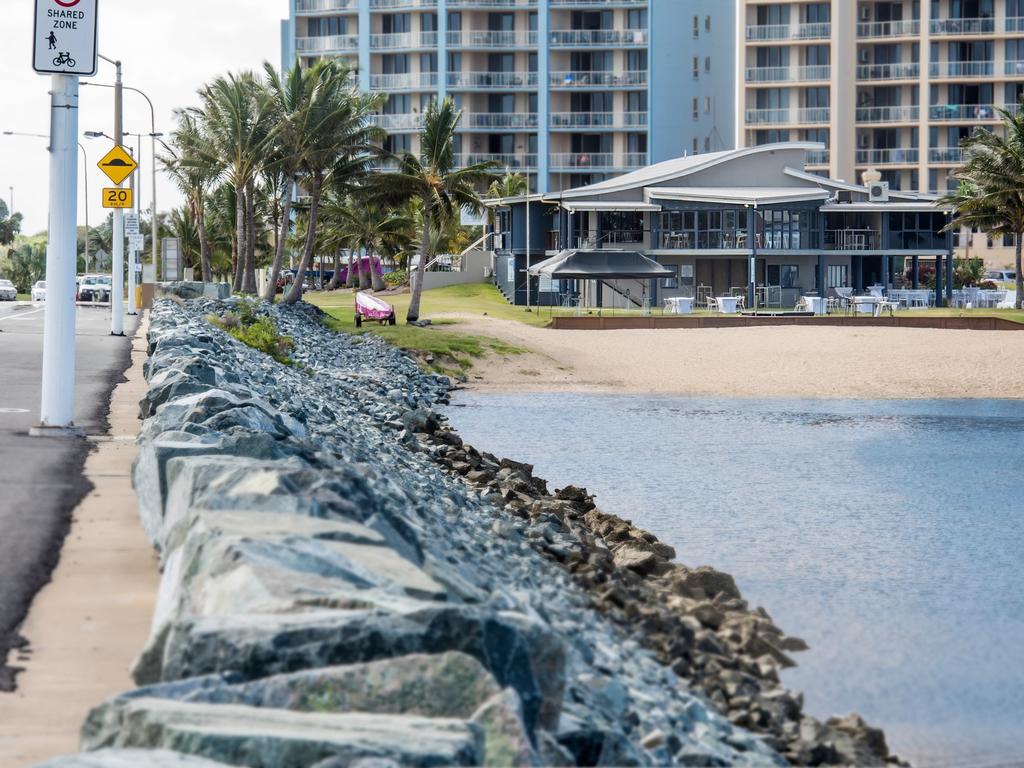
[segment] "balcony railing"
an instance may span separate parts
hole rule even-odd
[[[919,160],[919,150],[915,148],[897,148],[893,149],[862,149],[856,151],[856,164],[881,165],[908,165],[917,164]]]
[[[320,53],[346,51],[357,51],[359,44],[359,35],[334,35],[332,36],[300,37],[296,38],[296,51],[300,53]]]
[[[449,87],[457,89],[502,89],[533,88],[538,85],[538,76],[536,72],[467,72],[449,72],[447,78],[447,83]]]
[[[868,22],[857,23],[857,34],[859,38],[887,38],[905,36],[918,36],[920,32],[920,20],[914,20],[898,21]]]
[[[876,81],[883,80],[915,79],[920,77],[920,64],[916,62],[909,62],[905,63],[894,63],[861,65],[857,66],[856,75],[858,80]]]
[[[462,167],[488,162],[497,163],[500,168],[523,168],[532,169],[537,167],[537,154],[490,154],[468,153],[457,155],[457,164]]]
[[[856,111],[856,121],[868,123],[903,122],[918,121],[920,114],[919,106],[880,106],[878,107],[859,107]]]
[[[525,8],[537,6],[537,0],[447,0],[447,4],[448,9],[455,8]]]
[[[746,123],[752,125],[775,125],[788,124],[791,122],[790,111],[788,108],[776,108],[774,109],[750,109],[746,110],[745,115]]]
[[[929,29],[931,34],[937,36],[979,35],[995,32],[995,19],[991,17],[983,17],[981,18],[966,18],[934,19],[930,20]]]
[[[550,6],[610,6],[633,7],[647,6],[650,0],[550,0]]]
[[[1024,60],[1008,60],[1004,62],[1004,74],[1011,76],[1024,76]]]
[[[396,9],[437,8],[437,0],[370,0],[370,9]]]
[[[351,10],[356,10],[358,5],[358,0],[296,0],[296,14],[316,13]]]
[[[375,50],[385,50],[419,48],[436,48],[438,41],[438,32],[406,32],[404,33],[382,33],[370,35],[370,49]]]
[[[971,122],[981,120],[999,120],[995,105],[987,104],[972,104],[970,105],[937,105],[929,108],[929,118],[933,121],[966,121]]]
[[[626,112],[617,114],[613,112],[559,112],[551,113],[549,120],[549,127],[554,128],[587,129],[598,128],[621,129],[646,127],[648,123],[648,112]]]
[[[830,107],[818,107],[816,108],[800,108],[796,110],[796,114],[797,122],[803,124],[817,124],[828,123],[830,119]]]
[[[947,147],[943,148],[932,148],[928,150],[928,158],[930,163],[949,164],[959,164],[963,162],[963,149],[959,147]]]
[[[623,159],[620,167],[627,169],[636,169],[645,167],[648,163],[648,154],[645,152],[628,152],[623,154]]]
[[[646,29],[601,29],[599,30],[551,30],[550,35],[550,41],[551,47],[593,47],[609,45],[623,46],[634,45],[646,45],[648,41],[648,34]]]
[[[499,49],[507,49],[533,47],[537,45],[537,32],[524,30],[504,31],[472,30],[457,30],[447,32],[447,42],[450,48]]]
[[[994,74],[995,65],[993,61],[946,61],[944,62],[934,62],[929,65],[930,72],[933,77],[948,77],[952,78],[969,77],[979,77],[990,76]]]
[[[422,114],[416,113],[401,113],[397,114],[378,114],[372,116],[370,122],[379,127],[389,131],[409,131],[422,129],[424,122],[424,118]]]
[[[370,74],[370,90],[406,90],[435,89],[438,84],[438,76],[436,72],[423,72],[419,73],[379,74]]]
[[[831,37],[831,24],[828,22],[820,23],[805,23],[798,25],[794,39],[799,40],[826,39]]]
[[[754,83],[794,82],[805,82],[829,80],[831,75],[831,65],[791,66],[770,67],[747,67],[745,75],[746,81]]]
[[[464,113],[459,127],[474,129],[499,129],[503,130],[514,129],[536,129],[538,125],[537,113]]]
[[[827,150],[809,150],[806,154],[806,165],[827,165],[830,160],[830,152]]]
[[[1010,32],[1020,32],[1024,31],[1024,17],[1016,16],[1011,17],[1006,17],[1004,27],[1005,31]]]
[[[881,232],[870,229],[850,228],[846,229],[825,230],[824,250],[858,251],[869,250],[878,250],[882,241]]]
[[[550,73],[550,86],[555,87],[577,88],[596,87],[646,87],[648,79],[648,70],[625,71],[583,70],[581,71],[554,71]]]
[[[552,153],[549,159],[551,168],[564,169],[610,169],[616,166],[614,153]]]
[[[763,25],[747,25],[746,30],[746,39],[749,41],[762,41],[789,40],[792,35],[792,27],[788,24],[767,24]]]

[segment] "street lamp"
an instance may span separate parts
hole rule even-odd
[[[157,215],[156,177],[156,165],[157,161],[156,150],[156,139],[164,134],[157,132],[155,128],[155,109],[152,101],[148,95],[138,88],[121,85],[122,89],[138,93],[146,99],[151,112],[151,132],[147,135],[151,136],[152,164],[151,174],[152,184],[151,211],[152,221],[152,260],[154,281],[156,280],[159,231],[159,227]],[[83,82],[79,84],[85,86],[102,87],[116,89],[116,85],[88,82]]]
[[[81,142],[77,142],[78,146],[82,153],[84,166],[83,178],[85,202],[84,206],[85,220],[85,270],[88,271],[90,253],[89,248],[89,218],[88,211],[89,205],[88,182],[88,159],[86,150]],[[19,132],[5,130],[2,135],[9,136],[15,136],[41,138],[49,141],[50,137],[43,134]],[[11,202],[11,213],[13,213],[14,189],[12,185],[10,188]]]

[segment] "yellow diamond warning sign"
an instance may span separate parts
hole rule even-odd
[[[138,165],[126,150],[120,146],[114,146],[97,165],[114,184],[120,184],[136,170]]]

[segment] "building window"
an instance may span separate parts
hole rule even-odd
[[[697,138],[693,138],[692,143],[692,152],[694,155],[699,154],[698,145],[698,140]]]
[[[704,152],[707,153],[711,151],[711,146],[710,137],[705,137],[704,142]]]
[[[704,24],[706,32],[711,32],[712,26],[712,17],[708,14],[705,18],[705,22]]]
[[[705,97],[704,104],[704,111],[706,114],[710,114],[712,110],[712,97]]]
[[[693,79],[698,79],[700,74],[700,61],[699,57],[694,56],[693,59],[693,65],[692,69],[693,75]]]
[[[844,287],[848,286],[848,265],[829,264],[826,268],[826,288]]]
[[[348,19],[344,17],[324,17],[322,18],[310,18],[308,21],[308,36],[313,37],[340,36],[348,34]]]
[[[699,16],[694,15],[693,18],[693,35],[694,39],[699,38],[700,30],[700,21]]]
[[[699,119],[699,97],[694,97],[692,101],[692,117],[695,121]]]
[[[711,56],[706,56],[704,64],[705,72],[711,73]]]
[[[771,286],[778,286],[784,288],[794,288],[799,287],[799,267],[795,265],[767,265],[767,283]]]

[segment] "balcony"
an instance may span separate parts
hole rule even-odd
[[[920,20],[915,20],[898,21],[862,22],[857,24],[857,36],[861,39],[905,37],[917,37],[920,33]]]
[[[1014,17],[1006,17],[1005,19],[1004,28],[1006,32],[1024,32],[1024,17],[1016,16]]]
[[[438,42],[438,34],[434,32],[407,32],[405,33],[379,33],[370,35],[370,50],[422,49],[435,49]]]
[[[502,9],[533,8],[537,6],[537,0],[448,0],[446,5],[448,9],[457,8],[486,9]]]
[[[324,54],[344,52],[357,52],[359,44],[359,35],[338,35],[334,36],[300,37],[296,38],[296,51],[301,54]]]
[[[850,228],[830,229],[825,231],[824,250],[835,251],[854,251],[877,250],[881,247],[882,238],[880,231],[870,229]]]
[[[355,12],[358,8],[358,0],[296,0],[296,11],[297,15],[305,15],[349,11]]]
[[[906,63],[895,63],[860,65],[857,67],[856,74],[857,80],[864,81],[899,80],[916,79],[920,77],[920,64],[916,61]]]
[[[645,7],[649,4],[649,0],[550,0],[551,7],[591,7],[600,8],[623,7]]]
[[[774,67],[746,67],[745,78],[748,83],[810,82],[829,80],[831,75],[831,65],[814,65],[793,67],[788,66]]]
[[[882,106],[878,107],[859,107],[856,111],[856,122],[861,123],[894,123],[911,122],[919,120],[920,110],[918,106]]]
[[[919,161],[919,150],[915,148],[897,148],[895,149],[861,149],[856,151],[856,164],[861,165],[916,165]]]
[[[959,147],[944,147],[940,148],[932,148],[928,150],[928,159],[930,163],[939,164],[958,165],[963,162],[963,149]]]
[[[551,153],[549,159],[550,168],[554,172],[571,172],[580,170],[587,171],[591,170],[604,171],[616,169],[621,170],[628,170],[645,167],[647,163],[647,153],[625,153],[618,155],[611,153]]]
[[[370,120],[371,124],[386,130],[394,132],[407,131],[418,131],[423,128],[424,120],[423,115],[418,113],[398,113],[396,114],[381,114],[373,115]]]
[[[932,36],[968,36],[989,34],[995,32],[995,19],[991,17],[984,17],[980,18],[968,18],[934,19],[930,21],[929,29]]]
[[[643,29],[603,29],[599,30],[550,30],[550,47],[555,48],[590,48],[608,46],[646,46],[648,42],[648,31]]]
[[[496,163],[500,167],[508,169],[535,169],[537,165],[537,154],[489,154],[469,153],[456,155],[458,166],[463,167],[483,163]]]
[[[537,113],[519,113],[464,113],[459,128],[474,130],[535,130],[538,126]]]
[[[747,25],[746,30],[746,40],[752,42],[795,41],[827,39],[831,37],[831,23],[825,22],[823,23],[806,23],[793,26],[788,24],[774,25]]]
[[[370,8],[375,10],[379,9],[384,10],[415,9],[433,9],[437,7],[437,0],[370,0]]]
[[[549,127],[554,130],[561,129],[573,130],[586,129],[605,129],[622,130],[640,128],[646,128],[648,121],[648,112],[626,112],[619,114],[612,112],[553,112],[549,118]]]
[[[1008,60],[1004,62],[1004,75],[1016,77],[1024,76],[1024,60]]]
[[[370,90],[433,90],[437,88],[438,82],[438,76],[436,72],[423,72],[419,73],[370,74]]]
[[[800,108],[796,110],[796,122],[800,124],[825,124],[829,122],[830,118],[830,107],[818,107],[816,108]]]
[[[632,71],[619,71],[587,70],[585,71],[554,71],[550,73],[550,86],[556,88],[593,88],[598,87],[623,88],[646,87],[648,80],[648,70]]]
[[[932,121],[955,122],[971,122],[989,120],[999,120],[995,105],[985,104],[972,104],[970,105],[941,105],[929,107],[929,117]]]
[[[537,33],[533,31],[502,31],[468,30],[466,31],[449,31],[446,36],[448,48],[503,50],[521,48],[531,48],[537,46]]]
[[[827,150],[809,150],[806,154],[806,164],[811,166],[828,165],[830,161],[830,152]]]
[[[806,23],[798,25],[794,40],[812,40],[829,39],[831,36],[831,24],[827,22],[822,23]]]
[[[449,72],[447,78],[447,84],[450,88],[460,90],[491,90],[500,89],[507,90],[536,88],[538,84],[538,76],[536,72],[517,71],[513,72],[470,72]]]
[[[790,110],[787,108],[778,108],[776,109],[749,109],[745,111],[745,120],[748,125],[785,125],[791,123]]]
[[[930,64],[930,72],[933,77],[954,78],[969,78],[986,77],[994,75],[994,61],[946,61],[944,62],[934,62]]]

